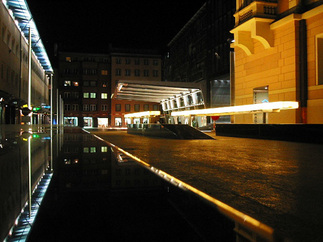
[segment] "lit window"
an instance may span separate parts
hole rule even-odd
[[[96,98],[96,93],[90,93],[90,98]]]
[[[90,149],[90,153],[96,153],[96,147],[91,147]]]
[[[83,98],[89,98],[89,94],[90,93],[87,92],[83,93]]]
[[[106,93],[101,93],[101,99],[107,99],[108,98],[108,94]]]
[[[64,81],[64,86],[71,86],[71,81],[67,80]]]
[[[73,86],[74,86],[78,87],[79,85],[79,83],[77,82],[73,82]]]
[[[72,61],[71,57],[66,57],[66,62],[72,62]]]
[[[108,75],[108,70],[101,70],[101,75]]]
[[[102,146],[101,148],[101,152],[104,153],[108,151],[108,147],[106,146]]]
[[[84,147],[83,149],[83,153],[89,153],[89,147]]]

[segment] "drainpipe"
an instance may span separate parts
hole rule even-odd
[[[307,31],[306,20],[302,19],[304,20],[300,20],[299,25],[299,98],[301,115],[300,119],[301,123],[307,124],[307,111],[308,89],[308,84],[307,57]]]

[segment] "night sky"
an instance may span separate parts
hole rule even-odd
[[[115,47],[146,48],[154,48],[163,49],[188,21],[198,11],[206,0],[183,1],[181,0],[142,0],[138,1],[130,0],[92,0],[88,1],[70,0],[27,0],[27,1],[41,37],[50,58],[53,54],[54,44],[58,44],[59,50],[68,51],[104,53],[107,49],[109,42]]]

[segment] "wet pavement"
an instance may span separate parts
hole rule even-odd
[[[147,137],[129,134],[125,131],[112,131],[91,129],[90,132],[116,145],[155,167],[193,186],[219,200],[274,228],[292,241],[323,241],[323,177],[323,145],[314,144],[279,141],[215,136],[209,133],[215,140],[181,140]]]

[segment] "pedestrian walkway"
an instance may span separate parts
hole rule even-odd
[[[322,176],[323,166],[322,162],[323,152],[322,145],[270,140],[264,140],[215,136],[213,132],[208,134],[216,139],[212,140],[179,140],[147,137],[129,134],[125,131],[101,131],[92,129],[91,132],[116,145],[153,166],[191,185],[213,197],[270,226],[279,231],[285,236],[295,241],[323,241],[322,227],[323,207],[323,181]]]

